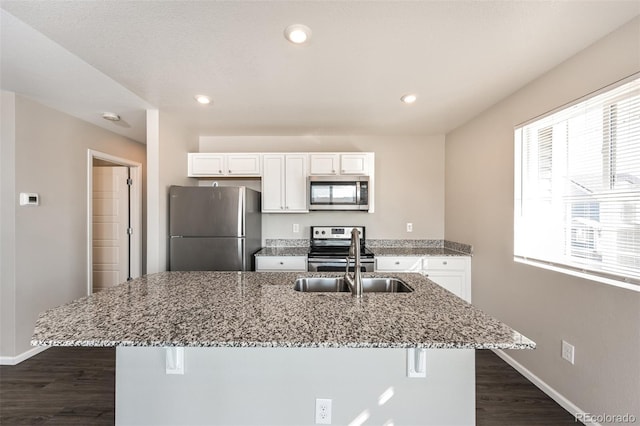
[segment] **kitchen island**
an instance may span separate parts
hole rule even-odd
[[[394,276],[406,281],[415,291],[410,293],[366,293],[360,301],[345,293],[301,293],[292,289],[298,276],[339,276],[333,274],[234,272],[165,272],[142,277],[40,314],[31,344],[49,346],[117,346],[116,371],[116,419],[118,424],[314,424],[315,397],[333,399],[333,424],[425,424],[473,424],[475,402],[473,349],[532,349],[535,343],[418,274],[368,274],[364,276]],[[407,378],[407,348],[426,348],[426,378]],[[167,351],[167,347],[184,348],[184,374],[167,374],[167,364],[178,368],[173,359],[179,352]]]

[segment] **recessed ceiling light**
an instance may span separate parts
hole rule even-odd
[[[113,121],[120,121],[121,119],[121,118],[118,114],[110,112],[105,112],[102,114],[102,118],[106,120]]]
[[[400,99],[403,103],[410,104],[414,103],[417,99],[417,95],[413,94],[407,94],[403,96]]]
[[[295,44],[300,44],[304,43],[310,39],[312,33],[310,28],[305,25],[299,24],[294,24],[287,27],[284,32],[286,39]]]
[[[195,98],[198,103],[205,105],[209,104],[211,101],[209,97],[204,95],[196,95]]]

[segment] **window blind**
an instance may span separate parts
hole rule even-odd
[[[640,286],[640,78],[632,79],[591,97],[515,128],[515,181],[514,254],[517,259],[525,259],[605,278]]]

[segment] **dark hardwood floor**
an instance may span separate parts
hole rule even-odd
[[[51,348],[15,366],[0,366],[0,425],[21,425],[114,425],[115,385],[115,350],[111,348]],[[542,425],[549,426],[577,425],[573,417],[491,351],[476,351],[476,403],[477,425],[516,426]]]

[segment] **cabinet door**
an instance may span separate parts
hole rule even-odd
[[[203,176],[219,176],[224,175],[225,167],[224,160],[224,156],[220,154],[196,153],[188,153],[188,176],[192,177]]]
[[[338,165],[339,161],[339,155],[334,153],[327,154],[311,154],[309,158],[310,160],[310,175],[333,175],[338,174],[339,169]]]
[[[284,189],[285,175],[285,159],[284,155],[274,154],[264,154],[263,159],[262,192],[262,212],[283,212],[285,205],[285,193]]]
[[[228,175],[249,176],[260,176],[260,154],[229,154],[227,157],[227,171]]]
[[[426,256],[423,262],[423,270],[429,279],[440,285],[471,304],[471,266],[470,257],[466,256],[450,256],[444,257]]]
[[[456,273],[452,272],[439,272],[435,272],[427,273],[427,278],[449,291],[461,298],[468,301],[465,292],[465,276],[464,272],[460,272]]]
[[[340,159],[340,173],[347,175],[368,175],[368,155],[363,153],[364,154],[341,154]]]
[[[308,187],[307,178],[307,155],[303,154],[285,155],[285,175],[284,179],[285,183],[285,210],[289,212],[308,212],[307,197]]]

